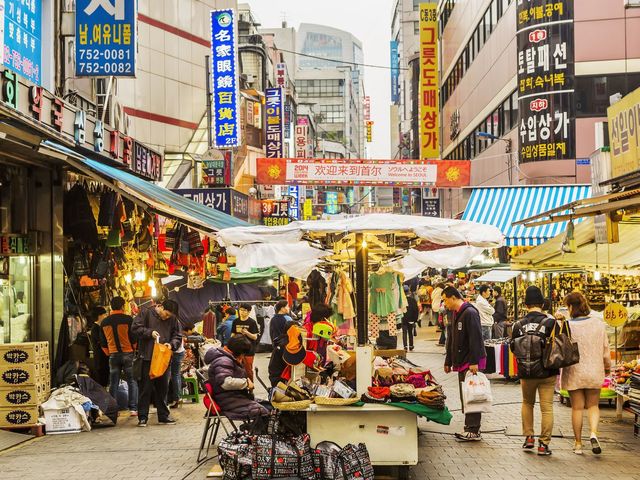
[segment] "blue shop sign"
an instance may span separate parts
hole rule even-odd
[[[397,41],[390,41],[390,59],[391,71],[390,69],[391,77],[391,100],[393,104],[399,102],[399,50]]]
[[[137,0],[76,0],[76,52],[75,56],[76,70],[76,77],[100,76],[131,77],[136,75],[136,34]]]
[[[239,94],[237,39],[237,24],[234,9],[211,10],[211,58],[212,120],[212,124],[214,145],[219,148],[231,148],[240,145],[241,141],[239,107],[240,103]]]
[[[41,51],[42,11],[42,0],[4,0],[4,51],[3,62],[5,66],[37,85],[41,85],[42,81]]]

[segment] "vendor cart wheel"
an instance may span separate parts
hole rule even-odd
[[[405,465],[403,465],[398,467],[398,480],[409,480],[409,471],[410,467]]]

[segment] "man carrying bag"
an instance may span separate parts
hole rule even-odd
[[[138,339],[139,347],[139,354],[142,358],[142,370],[140,386],[140,395],[138,405],[139,427],[146,427],[148,420],[149,408],[152,394],[157,411],[159,424],[175,424],[175,420],[171,417],[166,401],[169,383],[170,370],[167,361],[163,372],[160,375],[161,367],[160,357],[164,351],[165,358],[171,358],[167,351],[176,351],[182,343],[181,331],[177,317],[178,311],[178,304],[172,300],[165,300],[164,302],[148,309],[142,310],[134,320],[132,330]],[[166,348],[155,348],[156,344],[161,344]],[[152,364],[155,353],[156,358],[153,364],[153,373]]]
[[[544,356],[545,346],[557,325],[555,319],[542,312],[542,308],[544,300],[541,290],[535,286],[528,286],[525,295],[525,302],[528,312],[526,316],[515,323],[513,329],[510,347],[516,358],[523,396],[522,413],[523,435],[526,437],[522,449],[531,449],[535,448],[533,419],[537,391],[539,396],[541,413],[541,434],[539,440],[538,455],[552,455],[549,447],[553,426],[553,400],[556,377],[559,373],[557,369],[546,369],[544,363]]]

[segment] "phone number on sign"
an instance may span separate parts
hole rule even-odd
[[[93,74],[132,74],[132,65],[127,63],[119,63],[113,62],[107,63],[90,62],[86,63],[79,63],[80,73]]]
[[[130,50],[118,49],[107,49],[102,51],[97,49],[82,49],[78,52],[81,60],[91,61],[92,60],[131,60],[131,54]]]

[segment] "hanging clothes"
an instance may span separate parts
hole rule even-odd
[[[391,313],[386,316],[380,316],[370,312],[369,317],[369,338],[378,338],[380,335],[380,331],[388,331],[390,336],[396,336],[397,334],[396,313]]]
[[[369,312],[381,317],[386,317],[391,313],[395,313],[398,309],[398,304],[397,297],[394,297],[394,284],[397,283],[396,275],[392,272],[385,272],[381,274],[373,274],[369,276]]]
[[[205,338],[215,338],[215,334],[217,327],[217,318],[213,307],[209,307],[205,312],[202,320],[203,322],[202,333]]]
[[[309,289],[307,296],[308,296],[309,302],[312,307],[317,304],[324,303],[326,299],[327,289],[327,282],[319,271],[314,269],[307,278],[306,282]]]

